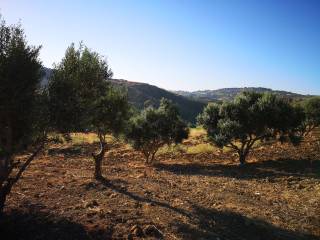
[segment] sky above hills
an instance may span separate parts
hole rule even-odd
[[[53,1],[29,0],[0,0],[0,12],[7,23],[17,23],[20,19],[30,44],[42,45],[41,58],[45,66],[50,67],[61,60],[68,45],[82,41],[90,48],[106,56],[114,72],[114,77],[134,81],[145,82],[168,89],[181,90],[213,89],[231,87],[260,86],[309,94],[320,94],[320,0],[270,0],[266,1],[248,0],[151,0],[107,0],[75,1],[57,0]]]

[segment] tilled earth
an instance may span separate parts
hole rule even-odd
[[[5,215],[0,224],[0,239],[159,239],[211,239],[215,240],[234,239],[320,239],[320,166],[319,153],[313,145],[305,143],[298,148],[287,145],[273,145],[256,149],[249,157],[249,164],[239,168],[236,157],[232,152],[224,153],[217,152],[198,154],[165,154],[158,156],[158,163],[153,166],[145,166],[141,155],[120,143],[115,143],[104,160],[103,174],[106,179],[99,181],[92,180],[93,166],[90,154],[97,146],[93,144],[79,145],[52,145],[49,152],[38,157],[25,172],[22,178],[9,195],[5,210]]]

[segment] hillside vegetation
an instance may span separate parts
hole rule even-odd
[[[269,92],[272,93],[288,98],[295,99],[302,99],[306,97],[308,97],[308,95],[304,95],[285,91],[273,90],[268,88],[256,87],[247,87],[243,88],[225,88],[214,90],[208,90],[190,91],[192,92],[184,91],[173,91],[177,94],[194,99],[200,101],[205,102],[218,101],[222,101],[226,100],[228,101],[232,100],[239,94],[246,91],[251,91],[259,93]]]

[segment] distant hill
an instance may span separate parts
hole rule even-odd
[[[235,96],[244,91],[252,91],[261,93],[264,92],[270,92],[281,95],[281,96],[290,98],[295,99],[301,99],[309,96],[311,95],[303,95],[295,93],[285,91],[273,90],[268,88],[256,87],[246,87],[244,88],[226,88],[215,90],[208,90],[190,91],[192,92],[184,91],[173,91],[173,92],[182,96],[188,97],[195,100],[203,102],[218,101],[222,101],[226,100],[228,101],[234,99]]]
[[[52,69],[44,67],[42,69],[43,73],[41,74],[43,74],[42,78],[41,85],[44,86],[48,84],[48,81],[52,73]]]
[[[176,104],[183,119],[189,122],[194,123],[197,115],[204,109],[205,103],[200,102],[171,92],[149,84],[136,82],[132,82],[120,79],[112,79],[112,83],[116,85],[123,86],[128,89],[128,94],[129,102],[139,109],[143,109],[145,103],[147,100],[149,105],[150,104],[157,107],[160,103],[160,99],[164,97],[165,98],[169,99]]]

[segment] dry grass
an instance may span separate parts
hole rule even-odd
[[[186,152],[186,150],[187,148],[181,144],[174,145],[174,144],[172,145],[166,145],[160,148],[157,153],[156,156],[164,155],[168,154],[166,155],[176,155]]]
[[[197,138],[201,137],[206,136],[206,133],[205,129],[204,129],[201,127],[195,127],[197,128],[192,128],[190,129],[189,138]]]
[[[100,141],[95,133],[71,133],[71,137],[73,145],[74,144],[92,144]],[[113,136],[109,135],[108,134],[106,140],[111,143],[115,141],[115,139]]]
[[[187,149],[186,153],[189,154],[196,154],[207,153],[211,153],[218,150],[217,148],[212,145],[208,143],[201,143],[193,146],[189,146]]]
[[[72,143],[75,144],[92,144],[98,142],[99,142],[99,140],[96,134],[92,133],[72,133],[71,135]]]

